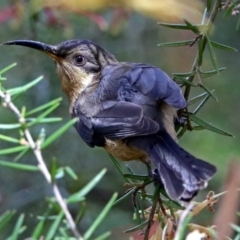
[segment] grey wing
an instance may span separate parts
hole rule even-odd
[[[169,105],[179,109],[183,108],[187,106],[186,102],[179,86],[164,72],[158,68],[145,64],[135,64],[133,68],[127,72],[125,74],[123,78],[129,82],[131,86],[133,86],[139,90],[143,94],[151,99],[156,101],[161,100],[165,101]]]
[[[90,146],[104,146],[105,138],[113,140],[123,139],[129,137],[138,136],[149,135],[157,133],[159,129],[159,125],[155,121],[148,118],[143,115],[143,111],[141,107],[135,104],[126,102],[110,101],[103,102],[101,111],[93,117],[87,117],[81,114],[80,115],[79,120],[75,125],[78,132],[85,142]]]

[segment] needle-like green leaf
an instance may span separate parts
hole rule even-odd
[[[238,50],[232,47],[227,46],[216,42],[211,40],[211,43],[213,47],[223,50],[227,51],[231,51],[235,52],[238,51]]]
[[[212,62],[212,63],[214,67],[218,74],[219,72],[218,73],[217,61],[216,56],[213,49],[212,43],[208,36],[206,36],[207,44],[209,52]]]
[[[5,155],[14,153],[19,152],[21,151],[29,148],[29,146],[16,146],[18,147],[14,147],[0,150],[0,155]]]
[[[64,125],[52,134],[47,138],[46,139],[41,146],[42,149],[48,146],[49,145],[58,138],[70,127],[75,123],[76,123],[78,119],[75,118],[71,120]]]
[[[230,133],[216,127],[212,125],[197,117],[196,115],[189,113],[189,116],[192,121],[203,127],[208,130],[215,132],[222,135],[229,136],[233,137],[234,136]]]
[[[192,106],[191,105],[196,103],[200,101],[205,98],[208,94],[209,93],[205,92],[199,95],[194,97],[188,101],[188,106]]]
[[[220,72],[226,69],[225,66],[224,68],[220,68],[217,70],[213,70],[204,72],[200,70],[199,72],[201,77],[202,78],[206,78],[219,73]]]
[[[50,208],[49,208],[45,215],[41,218],[39,222],[35,228],[32,234],[32,239],[39,239],[43,231],[44,225],[50,212]]]
[[[128,233],[143,229],[146,225],[147,226],[149,220],[148,219],[146,220],[140,224],[134,227],[124,231],[126,233]]]
[[[197,87],[198,85],[191,82],[191,81],[185,79],[187,78],[181,77],[174,77],[175,82],[179,84],[189,85],[189,86],[193,87]]]
[[[19,235],[22,231],[21,230],[24,219],[24,214],[21,214],[18,219],[16,223],[12,234],[11,235],[10,239],[13,240],[17,240]]]
[[[34,109],[30,111],[29,111],[24,115],[27,116],[28,116],[35,113],[43,110],[50,107],[50,106],[55,105],[55,104],[60,102],[61,100],[62,102],[62,98],[58,98],[56,99],[55,99],[49,102]]]
[[[50,227],[50,228],[47,233],[44,239],[45,240],[52,240],[54,236],[57,232],[60,224],[64,215],[65,214],[61,211],[58,215],[55,220]]]
[[[211,8],[212,4],[212,0],[207,0],[207,12],[209,12]]]
[[[7,211],[3,213],[0,217],[0,231],[7,225],[12,218],[16,212],[15,210],[9,211],[11,210],[7,210]]]
[[[15,123],[11,124],[0,124],[0,129],[7,129],[5,130],[11,129],[15,129],[21,127],[21,124],[19,123]]]
[[[102,234],[101,235],[94,239],[95,240],[104,240],[108,238],[111,234],[111,232],[107,232]]]
[[[8,71],[17,65],[17,63],[14,63],[6,67],[0,71],[0,76]]]
[[[68,166],[67,165],[64,169],[68,175],[74,179],[75,180],[79,179],[78,178],[77,174],[76,174],[72,168]]]
[[[29,123],[27,123],[28,128],[29,127],[40,122],[40,121],[52,112],[59,106],[59,103],[57,103],[47,109],[46,111],[41,114],[31,122]]]
[[[85,239],[83,240],[88,240],[96,230],[108,213],[114,204],[115,201],[118,195],[119,194],[115,193],[113,195],[107,204],[95,220],[90,227],[86,232],[83,237]]]
[[[83,200],[86,195],[97,185],[105,174],[107,170],[108,169],[103,169],[100,173],[95,176],[89,183],[78,192],[77,192],[70,196],[67,200],[68,203],[78,202]]]
[[[198,114],[197,113],[203,106],[208,100],[210,98],[210,94],[208,94],[201,102],[196,108],[193,112],[194,115]]]
[[[185,19],[184,20],[184,21],[189,30],[193,31],[195,34],[199,34],[200,33],[199,29],[196,25],[192,25],[190,22]]]
[[[114,202],[114,205],[116,205],[121,202],[123,201],[132,194],[135,190],[135,188],[133,188],[125,194]]]
[[[43,79],[43,76],[41,76],[31,82],[23,86],[19,87],[18,87],[11,89],[8,90],[12,96],[18,94],[20,94],[26,91],[37,84],[39,82]]]
[[[0,134],[0,139],[6,141],[14,143],[19,143],[19,139],[17,139],[4,135]]]
[[[39,171],[39,168],[36,166],[35,166],[28,164],[17,163],[5,161],[4,160],[0,160],[0,165],[3,166],[12,168],[20,170],[31,171]]]
[[[127,178],[138,180],[144,181],[149,180],[149,176],[148,175],[144,175],[130,174],[124,174],[124,177]]]
[[[189,45],[193,43],[195,39],[190,39],[192,40],[187,40],[183,41],[173,42],[161,43],[156,46],[163,47],[176,47]]]
[[[168,23],[158,22],[158,24],[164,27],[176,29],[185,30],[192,30],[193,27],[195,31],[197,28],[198,32],[201,32],[203,28],[204,30],[206,27],[206,25],[198,24],[190,24],[190,26],[186,24],[176,24]]]

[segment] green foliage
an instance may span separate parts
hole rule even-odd
[[[186,118],[186,124],[179,126],[181,125],[176,126],[176,130],[178,131],[178,137],[182,137],[186,130],[202,130],[206,129],[214,132],[228,136],[233,136],[233,135],[210,124],[196,116],[196,115],[209,99],[210,96],[217,101],[217,97],[213,94],[213,90],[211,90],[203,83],[203,79],[207,78],[219,73],[225,69],[226,67],[218,68],[217,60],[214,48],[219,49],[226,51],[237,51],[236,49],[214,41],[210,37],[211,29],[219,8],[221,7],[221,1],[215,1],[214,7],[212,7],[212,1],[207,1],[207,6],[203,15],[202,22],[201,24],[194,25],[184,19],[185,24],[177,24],[159,23],[161,26],[176,29],[187,30],[191,31],[196,35],[195,39],[188,40],[179,42],[162,43],[157,46],[164,47],[175,47],[187,45],[192,46],[198,43],[198,48],[196,57],[192,67],[191,71],[187,73],[174,73],[174,78],[177,83],[181,84],[184,89],[185,87],[184,94],[189,106],[198,102],[201,101],[199,105],[191,112],[187,109],[179,111],[179,117]],[[203,65],[202,67],[204,53],[206,45],[214,68],[213,70],[203,70]],[[203,93],[189,100],[190,91],[192,87],[202,88],[205,91]],[[193,83],[196,78],[197,83]],[[202,100],[203,96],[205,98]]]
[[[61,118],[49,117],[60,104],[61,98],[55,99],[33,109],[27,110],[24,106],[20,112],[15,104],[14,99],[24,93],[31,88],[38,84],[42,77],[41,77],[23,86],[10,89],[5,89],[1,84],[0,95],[4,106],[15,113],[17,121],[14,123],[8,123],[0,124],[0,128],[7,132],[10,130],[19,130],[19,137],[13,137],[8,134],[0,134],[0,140],[15,145],[10,147],[0,150],[0,154],[2,158],[0,165],[17,171],[41,172],[53,189],[54,196],[47,199],[48,207],[42,216],[38,216],[39,220],[35,227],[33,227],[31,239],[38,239],[43,235],[45,240],[58,239],[83,239],[77,229],[75,224],[79,222],[84,217],[86,208],[86,195],[99,183],[106,172],[105,168],[83,188],[69,195],[65,201],[62,197],[57,184],[57,180],[64,177],[66,173],[74,181],[78,180],[77,175],[71,167],[67,166],[63,167],[59,165],[57,159],[53,158],[49,167],[46,166],[41,151],[50,145],[56,140],[76,122],[76,119],[73,119],[64,124],[54,132],[47,137],[45,131],[42,127],[38,138],[34,141],[31,135],[30,129],[43,123],[48,124],[61,121]],[[8,210],[0,216],[0,234],[8,227],[13,226],[12,231],[7,240],[14,240],[21,239],[21,234],[29,227],[24,224],[26,218],[24,214],[20,214],[16,221],[12,218],[19,214],[15,211]],[[114,193],[112,197],[90,226],[84,233],[84,240],[90,239],[104,219],[114,204],[118,193]],[[70,221],[72,218],[67,206],[74,203],[80,203],[79,214],[75,223]],[[39,164],[34,163],[28,164],[14,161],[21,161],[23,156],[32,150]],[[2,75],[17,64],[13,64],[0,71],[0,78],[2,81],[7,79]],[[102,240],[106,239],[110,236],[110,232],[105,232],[94,239],[97,240]],[[19,153],[12,162],[3,158],[10,154],[13,155]]]

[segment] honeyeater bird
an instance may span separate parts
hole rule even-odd
[[[62,88],[69,100],[70,106],[70,116],[78,118],[75,128],[84,141],[91,147],[102,147],[115,157],[124,161],[139,160],[146,164],[153,163],[158,171],[159,179],[171,199],[179,201],[189,201],[197,194],[199,190],[207,186],[208,181],[217,170],[214,165],[196,158],[178,145],[174,125],[174,119],[177,109],[185,108],[187,104],[178,85],[164,72],[158,68],[147,64],[139,63],[119,62],[113,55],[97,44],[88,40],[69,40],[56,45],[50,45],[35,41],[25,40],[17,40],[4,43],[6,45],[21,45],[39,50],[47,54],[54,59]]]

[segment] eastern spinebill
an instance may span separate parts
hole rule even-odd
[[[209,163],[196,158],[178,145],[174,124],[177,109],[185,108],[187,104],[178,85],[164,72],[158,68],[147,64],[139,63],[120,62],[110,53],[94,42],[87,40],[69,40],[56,45],[50,45],[35,41],[25,40],[17,40],[4,43],[6,45],[21,45],[39,50],[49,55],[55,61],[62,88],[69,100],[71,117],[78,117],[75,128],[83,140],[91,147],[99,146],[104,148],[115,157],[124,161],[139,160],[146,164],[153,163],[157,169],[160,177],[160,181],[171,199],[176,200],[190,201],[200,190],[207,186],[208,181],[216,171],[216,167]]]

